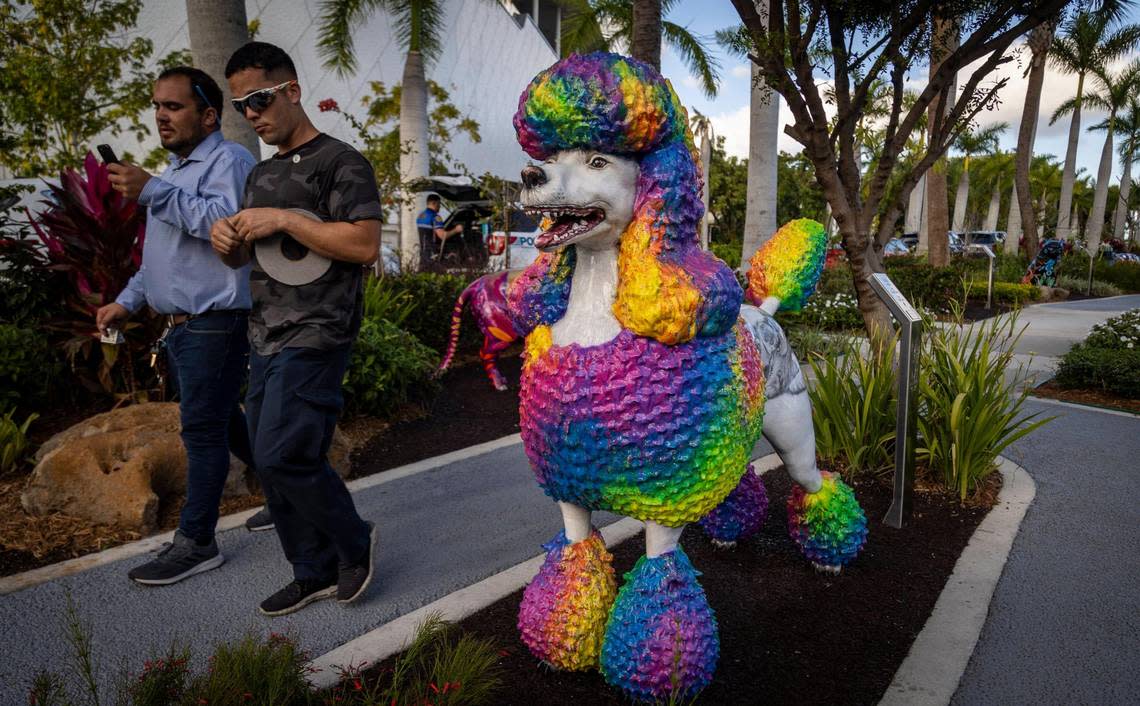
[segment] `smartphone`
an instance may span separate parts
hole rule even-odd
[[[97,149],[105,164],[119,164],[120,162],[112,148],[106,144],[97,145]]]

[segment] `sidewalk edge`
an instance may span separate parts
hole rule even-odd
[[[996,505],[977,528],[957,562],[929,617],[880,702],[880,706],[942,706],[950,702],[966,669],[988,615],[990,602],[1026,512],[1036,495],[1036,484],[1023,468],[1003,457],[998,457],[998,467],[1003,477],[1003,486]]]

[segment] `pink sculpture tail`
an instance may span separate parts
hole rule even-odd
[[[449,366],[457,349],[463,309],[474,288],[479,284],[480,280],[476,280],[461,292],[454,307],[451,322],[451,329],[449,342],[444,356],[435,374],[436,377],[440,376]]]

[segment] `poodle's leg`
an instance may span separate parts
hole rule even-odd
[[[757,533],[766,519],[769,502],[763,480],[754,470],[753,466],[749,463],[736,488],[715,508],[699,521],[699,525],[716,547],[729,548]]]
[[[867,529],[865,516],[852,491],[837,474],[819,470],[816,465],[814,433],[810,402],[806,392],[780,395],[766,403],[763,434],[776,450],[796,485],[787,501],[789,533],[802,552],[817,569],[835,573],[856,557],[866,541]]]
[[[557,668],[569,670],[582,670],[597,666],[607,618],[616,593],[616,582],[612,566],[612,559],[599,532],[591,527],[589,509],[562,502],[560,506],[565,529],[544,546],[546,558],[537,575],[527,587],[519,611],[518,626],[522,640],[536,657]]]
[[[504,340],[493,335],[485,335],[483,344],[479,355],[486,373],[496,390],[503,391],[508,388],[506,379],[496,366],[498,355],[509,346],[514,339]]]
[[[651,521],[646,523],[646,554],[626,576],[627,581],[619,593],[607,625],[600,669],[608,682],[622,689],[637,701],[663,700],[676,696],[684,700],[692,697],[709,683],[718,659],[719,641],[715,618],[697,578],[697,574],[678,542],[683,528],[670,528]]]

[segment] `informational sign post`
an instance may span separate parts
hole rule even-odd
[[[898,372],[898,394],[896,421],[895,466],[892,502],[884,519],[885,524],[901,529],[910,517],[913,505],[913,490],[915,467],[916,427],[916,407],[922,322],[922,318],[885,273],[874,273],[870,280],[872,288],[888,309],[900,326],[900,346]]]

